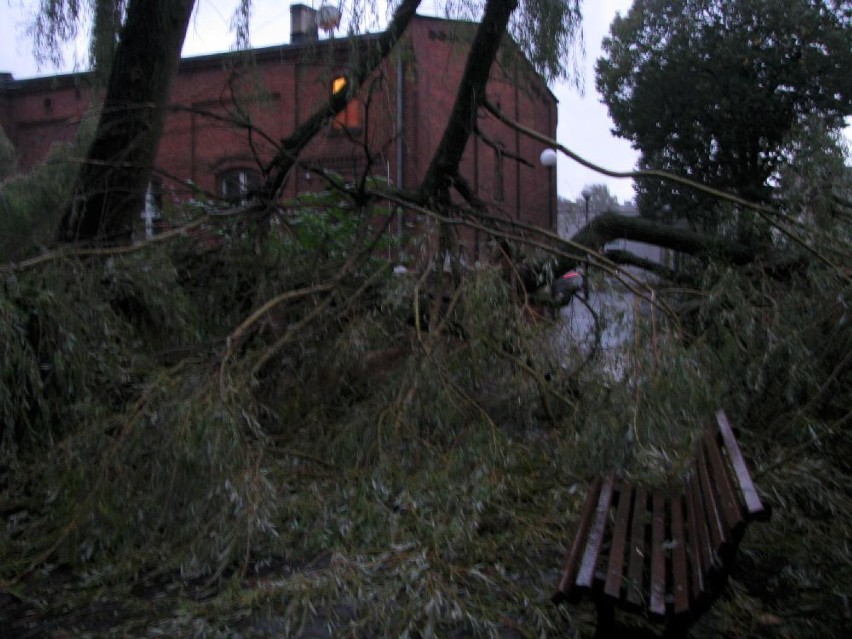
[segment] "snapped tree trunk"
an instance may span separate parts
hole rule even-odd
[[[130,0],[110,73],[101,115],[94,139],[79,173],[71,202],[60,223],[59,240],[69,242],[125,243],[130,239],[134,221],[141,211],[166,112],[166,104],[195,0]]]

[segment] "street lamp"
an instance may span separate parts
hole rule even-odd
[[[557,154],[555,150],[551,148],[546,148],[541,152],[540,159],[541,164],[545,167],[550,168],[554,167],[557,162]]]
[[[555,189],[554,176],[554,168],[557,162],[557,154],[555,150],[551,148],[545,148],[540,155],[540,163],[548,169],[548,221],[550,230],[554,230],[554,193]]]
[[[585,223],[588,224],[589,220],[589,205],[590,199],[592,195],[592,191],[587,187],[581,191],[581,195],[585,201]]]

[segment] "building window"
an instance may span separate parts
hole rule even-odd
[[[257,190],[261,184],[261,177],[259,172],[255,170],[242,168],[228,170],[222,173],[218,177],[217,184],[219,195],[227,199],[240,200],[244,200],[253,191]]]
[[[360,114],[358,101],[351,96],[345,108],[335,116],[333,128],[339,130],[354,130],[360,128]],[[348,90],[348,81],[345,76],[341,75],[335,77],[332,81],[331,89],[332,95],[336,95],[340,93]]]

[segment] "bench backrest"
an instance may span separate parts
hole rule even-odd
[[[608,476],[595,482],[583,508],[577,533],[569,550],[555,600],[575,600],[585,593],[591,593],[624,607],[646,608],[655,617],[691,613],[717,595],[748,522],[768,516],[756,490],[731,426],[723,411],[716,413],[716,424],[703,433],[696,445],[695,456],[686,478],[683,493],[672,496]]]

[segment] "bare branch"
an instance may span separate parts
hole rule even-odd
[[[289,136],[281,142],[278,153],[269,164],[265,172],[268,176],[263,191],[267,200],[274,200],[300,153],[321,129],[327,121],[343,111],[351,97],[394,47],[404,32],[420,4],[420,0],[404,0],[397,9],[387,30],[378,38],[377,45],[361,66],[357,67],[348,79],[349,83],[346,89],[335,94]]]

